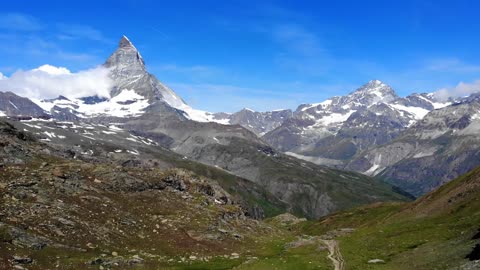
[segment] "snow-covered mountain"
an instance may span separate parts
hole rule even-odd
[[[213,120],[219,123],[235,125],[237,124],[242,126],[250,130],[255,133],[259,136],[262,136],[268,132],[280,126],[284,121],[293,116],[293,112],[289,109],[269,111],[265,112],[259,112],[246,108],[245,108],[235,113],[216,113]]]
[[[318,192],[300,176],[305,174],[303,162],[281,155],[280,150],[291,156],[323,165],[360,172],[371,176],[384,175],[397,184],[393,179],[400,179],[399,185],[416,194],[415,188],[423,192],[439,183],[430,183],[427,178],[432,175],[413,171],[414,167],[423,168],[439,166],[437,171],[440,179],[448,179],[478,164],[475,149],[471,148],[477,146],[475,133],[479,119],[477,107],[478,97],[474,95],[462,101],[460,105],[439,101],[434,94],[415,94],[400,98],[391,87],[378,80],[371,81],[347,95],[333,97],[320,103],[300,105],[294,112],[287,110],[261,112],[245,109],[235,113],[210,113],[192,108],[173,91],[147,71],[144,60],[136,48],[126,37],[122,37],[118,47],[101,68],[107,73],[110,87],[108,93],[102,95],[84,96],[66,94],[52,99],[37,100],[20,97],[10,92],[0,93],[0,116],[44,118],[79,123],[89,123],[118,126],[156,143],[177,153],[203,163],[221,168],[262,185],[280,199],[312,216],[322,215],[333,209],[325,206],[323,199],[330,200],[326,193]],[[71,76],[68,70],[45,65],[34,71],[53,75]],[[339,173],[322,166],[309,169],[319,172],[313,178],[325,179],[326,175]],[[298,204],[297,194],[308,194],[310,204]],[[455,161],[469,166],[447,166],[453,155]],[[416,182],[409,185],[404,183],[411,175]],[[444,144],[450,145],[447,152],[441,149]],[[299,164],[294,171],[291,167],[292,163]],[[467,112],[461,111],[462,107],[468,107]],[[467,153],[461,153],[461,149],[468,149]],[[284,180],[287,174],[289,180],[287,184]]]
[[[395,139],[386,144],[373,148],[358,155],[351,160],[345,168],[361,172],[369,175],[382,176],[389,181],[415,195],[420,195],[480,165],[480,100],[477,95],[473,95],[449,106],[432,111],[421,120],[411,126]]]
[[[46,143],[73,146],[80,144],[85,144],[94,148],[104,146],[110,148],[108,155],[115,155],[123,141],[137,140],[142,144],[149,143],[147,148],[128,148],[129,153],[140,158],[149,159],[158,157],[155,149],[174,152],[181,157],[183,163],[196,167],[195,163],[199,162],[225,171],[253,182],[265,189],[275,200],[280,201],[293,211],[315,218],[340,209],[350,208],[359,204],[402,198],[393,187],[382,182],[353,172],[343,172],[326,167],[304,162],[276,151],[251,131],[239,125],[226,125],[235,122],[263,126],[258,132],[265,132],[281,124],[284,118],[291,116],[291,111],[281,111],[269,113],[255,113],[248,111],[232,115],[224,114],[213,114],[193,109],[169,88],[164,85],[146,70],[143,58],[135,47],[127,38],[123,36],[118,47],[101,68],[107,83],[101,85],[112,85],[110,91],[97,91],[105,94],[85,96],[75,92],[78,88],[71,88],[60,97],[35,101],[48,112],[52,118],[48,121],[28,120],[24,128],[36,135]],[[36,71],[36,75],[51,77],[49,72],[63,72],[66,80],[73,75],[66,70],[44,66],[41,71]],[[74,127],[71,134],[65,134],[68,125]],[[31,102],[40,112],[44,112],[40,107]],[[86,93],[95,93],[94,89],[89,89]],[[11,99],[7,97],[6,102],[10,104]],[[236,178],[227,178],[232,182]],[[31,110],[24,113],[30,114]]]
[[[404,98],[399,97],[391,87],[378,80],[373,80],[345,96],[332,97],[320,103],[300,105],[294,113],[293,117],[284,122],[281,126],[266,134],[263,138],[273,146],[294,156],[318,163],[330,165],[341,165],[359,152],[388,142],[398,136],[401,132],[421,119],[431,110],[449,105],[438,101],[433,94],[413,94]]]
[[[144,113],[152,105],[159,102],[164,103],[171,107],[182,111],[185,117],[194,121],[205,122],[213,121],[214,114],[194,109],[185,103],[186,102],[172,90],[162,83],[153,75],[148,72],[145,66],[145,63],[140,53],[127,37],[123,36],[120,41],[118,47],[105,63],[103,66],[109,69],[109,75],[113,83],[109,97],[100,97],[96,96],[77,98],[61,96],[55,99],[41,100],[34,100],[37,104],[54,117],[63,120],[82,118],[105,117],[118,117],[122,118],[135,117]],[[48,73],[49,70],[42,70]]]

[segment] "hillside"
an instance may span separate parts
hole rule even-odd
[[[341,228],[354,228],[351,234],[338,237],[340,248],[347,265],[347,269],[476,269],[478,262],[470,261],[466,258],[468,256],[475,260],[479,260],[478,251],[480,224],[480,168],[477,168],[411,203],[403,204],[378,204],[332,215],[325,218],[318,222],[306,223],[298,230],[313,235],[321,235],[331,230]],[[370,261],[377,260],[377,264]]]

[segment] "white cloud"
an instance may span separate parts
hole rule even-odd
[[[25,14],[17,13],[4,13],[0,15],[0,28],[9,30],[32,31],[40,30],[42,28],[42,24],[33,17],[29,15]]]
[[[4,75],[4,74],[0,72],[0,80],[3,80],[8,78]]]
[[[20,70],[15,72],[8,78],[4,77],[0,82],[0,91],[10,91],[22,96],[35,99],[53,98],[59,95],[63,95],[67,97],[76,98],[88,96],[97,95],[105,97],[109,97],[110,90],[113,84],[112,80],[108,77],[109,70],[103,67],[99,67],[73,73],[66,68],[62,67],[56,67],[48,65],[44,65],[35,69],[24,71]]]
[[[43,65],[33,70],[34,71],[42,71],[47,73],[51,75],[60,75],[71,74],[71,73],[67,68],[63,67],[57,67],[46,64],[47,65]]]
[[[450,97],[460,97],[467,96],[473,93],[480,92],[480,80],[477,80],[472,83],[467,83],[461,82],[456,86],[452,88],[446,88],[440,89],[435,92],[435,95],[440,99],[445,100],[449,98]]]

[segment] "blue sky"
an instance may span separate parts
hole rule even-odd
[[[114,49],[123,34],[127,35],[143,55],[149,70],[196,108],[212,111],[233,111],[246,107],[261,110],[293,108],[302,103],[319,102],[331,96],[345,94],[372,79],[379,79],[391,85],[401,96],[414,92],[430,92],[442,88],[450,88],[461,82],[473,82],[480,78],[479,19],[480,2],[476,1],[275,1],[132,1],[48,1],[9,1],[2,4],[0,16],[0,71],[7,76],[19,69],[27,70],[46,64],[66,67],[73,71],[88,69],[103,63]]]

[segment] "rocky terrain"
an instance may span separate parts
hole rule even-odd
[[[412,203],[403,204],[399,203],[376,204],[331,215],[317,221],[308,221],[289,214],[283,214],[264,221],[255,220],[262,217],[258,207],[250,208],[248,200],[262,202],[254,196],[255,185],[212,168],[184,159],[165,149],[165,153],[147,150],[157,147],[147,139],[137,136],[116,145],[102,141],[101,134],[123,137],[121,129],[104,126],[94,130],[89,125],[75,126],[61,123],[63,132],[25,132],[2,120],[0,124],[0,263],[0,269],[126,269],[272,269],[301,269],[341,267],[367,269],[428,269],[440,266],[444,269],[474,269],[478,263],[479,185],[479,169],[475,170]],[[49,121],[37,122],[11,122],[19,127],[41,131],[37,126],[52,127],[56,124]],[[69,147],[59,143],[68,134],[78,141]],[[262,204],[266,209],[271,198],[264,197]],[[97,142],[83,139],[91,136],[98,138]],[[84,133],[99,131],[94,135]],[[270,203],[270,209],[278,207]]]
[[[405,98],[399,97],[391,87],[377,80],[373,80],[345,96],[334,97],[318,104],[308,104],[299,106],[291,118],[286,121],[279,127],[263,136],[266,141],[276,148],[297,157],[305,159],[313,162],[342,168],[352,157],[361,152],[389,142],[400,135],[403,131],[425,116],[431,110],[448,105],[447,103],[438,103],[433,95],[423,94],[414,94]]]
[[[222,123],[235,125],[237,124],[242,126],[250,130],[256,134],[260,137],[278,127],[284,122],[288,119],[293,116],[293,112],[289,109],[264,112],[257,112],[247,108],[235,113],[219,113],[215,114],[214,121]]]
[[[243,243],[255,235],[272,233],[274,229],[255,220],[238,197],[229,193],[216,180],[179,168],[165,169],[165,164],[155,164],[162,161],[149,161],[153,164],[142,166],[130,159],[123,161],[79,154],[72,150],[48,145],[38,141],[33,135],[19,131],[8,123],[0,121],[1,152],[0,187],[1,200],[0,215],[0,269],[43,269],[53,267],[65,269],[116,267],[124,267],[138,264],[164,266],[186,265],[218,260],[238,260]],[[232,185],[242,185],[238,182]]]
[[[41,108],[36,104],[27,98],[21,97],[11,92],[0,92],[0,116],[21,117],[49,118],[51,117]]]
[[[366,171],[374,175],[380,176],[410,192],[415,195],[421,195],[450,180],[469,171],[478,166],[479,154],[479,147],[478,128],[480,124],[478,118],[480,106],[479,100],[474,96],[452,105],[429,113],[421,120],[403,132],[400,136],[388,143],[360,154],[347,165],[348,169],[359,171]]]

